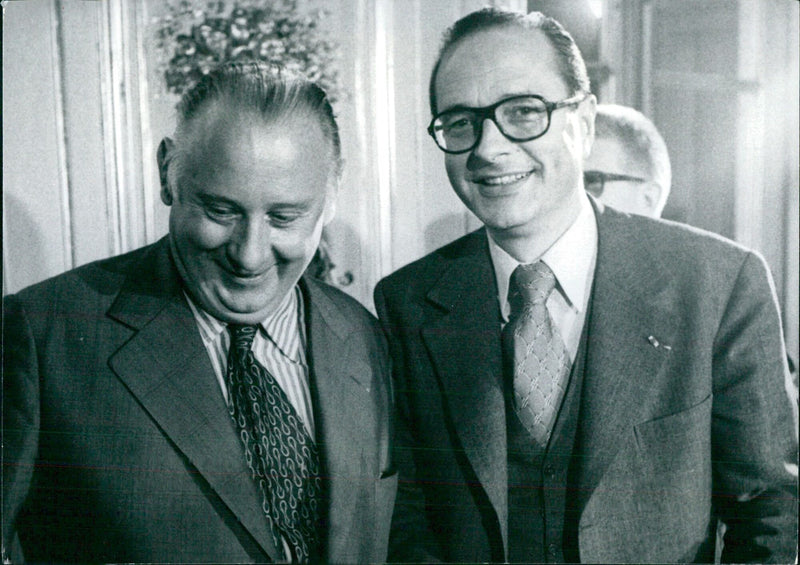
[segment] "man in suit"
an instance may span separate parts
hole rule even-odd
[[[159,242],[125,255],[86,265],[5,298],[4,332],[4,412],[3,551],[11,560],[103,562],[374,562],[384,560],[396,483],[389,464],[390,388],[385,342],[376,320],[353,299],[303,273],[319,243],[322,227],[332,217],[341,161],[337,126],[324,92],[315,84],[282,70],[252,63],[225,66],[202,79],[181,101],[175,138],[162,141],[159,152],[163,202],[170,207],[170,234]]]
[[[617,212],[591,200],[583,187],[583,162],[592,146],[595,109],[584,64],[573,40],[557,22],[536,12],[527,16],[487,8],[460,19],[447,33],[429,85],[433,118],[429,131],[444,155],[449,181],[464,203],[485,225],[380,281],[375,293],[376,307],[389,339],[395,385],[397,465],[401,479],[390,538],[390,560],[469,562],[580,562],[621,563],[714,561],[718,526],[725,532],[720,549],[723,561],[791,562],[796,552],[796,438],[784,381],[787,370],[774,291],[761,257],[731,242],[688,227]]]
[[[585,189],[600,201],[621,211],[659,218],[668,199],[671,185],[671,171],[670,160],[666,144],[655,126],[647,117],[633,108],[614,104],[599,104],[596,109],[595,128],[595,137],[591,151],[585,163],[584,179]]]

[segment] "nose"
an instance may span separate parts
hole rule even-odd
[[[481,134],[477,144],[473,149],[469,158],[484,162],[493,162],[501,155],[509,153],[513,149],[514,142],[505,137],[493,120],[488,117],[482,121]]]
[[[266,218],[249,218],[237,226],[227,248],[228,259],[234,269],[242,274],[256,274],[261,272],[266,263],[270,250],[270,226]]]

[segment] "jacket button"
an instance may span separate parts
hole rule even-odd
[[[551,479],[555,476],[556,472],[554,466],[550,464],[549,464],[544,467],[544,474],[546,478]]]
[[[552,544],[549,544],[547,549],[549,557],[553,559],[557,557],[557,552],[558,548],[556,544],[554,543],[550,543]]]

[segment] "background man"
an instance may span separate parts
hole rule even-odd
[[[429,85],[433,118],[429,131],[445,154],[445,165],[454,191],[485,226],[380,281],[375,293],[376,306],[389,338],[396,384],[397,458],[401,484],[393,521],[390,558],[409,561],[656,562],[714,561],[718,522],[725,526],[723,560],[791,562],[795,559],[796,539],[796,444],[785,383],[786,369],[778,310],[767,270],[758,256],[726,240],[699,231],[592,206],[583,186],[583,163],[593,144],[595,105],[582,59],[574,42],[558,23],[537,13],[527,16],[486,9],[461,19],[448,31]]]
[[[598,104],[595,122],[595,139],[590,153],[586,161],[584,175],[586,190],[601,201],[622,211],[653,217],[660,217],[669,195],[671,184],[671,166],[666,144],[654,124],[645,116],[633,108],[612,104]]]
[[[345,294],[302,275],[318,246],[322,227],[332,217],[341,163],[338,129],[324,91],[304,79],[256,63],[227,66],[202,79],[181,101],[176,138],[163,140],[159,153],[163,202],[171,207],[169,236],[151,246],[71,271],[6,298],[4,328],[4,422],[3,548],[14,559],[95,562],[243,562],[290,561],[373,562],[384,560],[396,478],[382,478],[389,469],[389,382],[385,347],[376,320]]]

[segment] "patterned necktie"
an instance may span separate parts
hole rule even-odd
[[[318,542],[317,529],[321,485],[317,447],[284,392],[267,369],[256,360],[251,348],[258,326],[232,325],[228,326],[232,337],[228,357],[229,409],[244,445],[247,463],[263,497],[262,505],[277,548],[283,548],[282,539],[290,546],[292,562],[308,562],[313,555]]]
[[[519,419],[530,434],[540,445],[546,446],[553,428],[555,419],[565,388],[571,364],[563,341],[546,308],[546,300],[555,287],[555,275],[545,263],[539,262],[518,266],[512,274],[509,287],[510,319],[503,331],[504,347],[513,360],[514,406]]]

